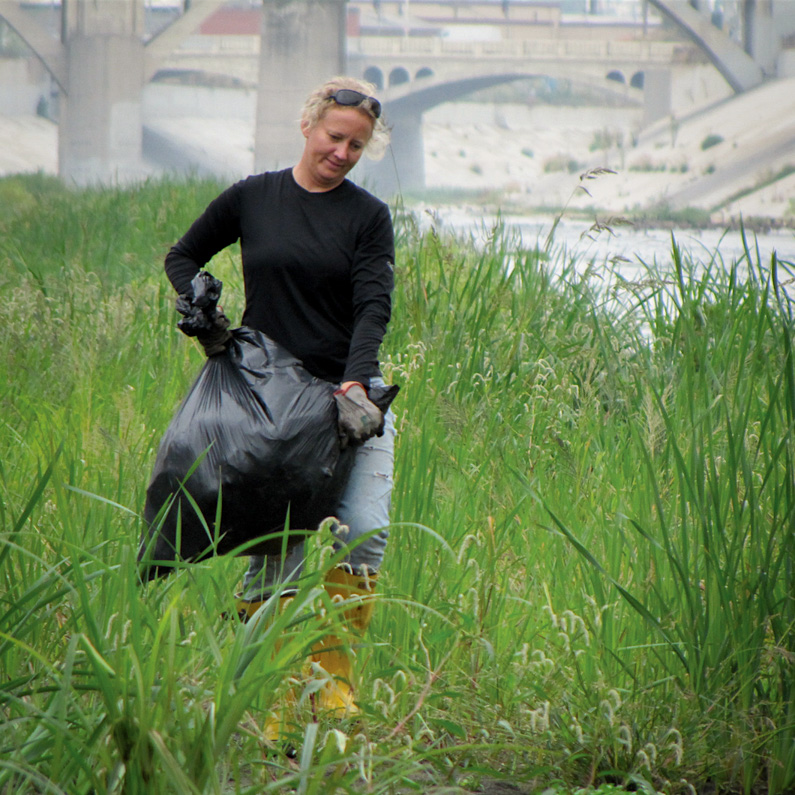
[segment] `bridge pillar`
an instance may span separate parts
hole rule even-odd
[[[141,95],[143,83],[144,52],[142,43],[136,35],[112,34],[85,35],[76,34],[68,42],[68,96],[62,101],[59,131],[59,173],[65,179],[80,185],[107,183],[121,183],[141,177],[143,172],[142,153]]]
[[[424,144],[422,129],[422,114],[418,112],[404,111],[397,117],[390,117],[388,103],[385,107],[386,122],[391,129],[391,144],[382,160],[376,162],[362,159],[352,175],[367,188],[382,198],[387,199],[404,191],[408,192],[425,189]]]
[[[143,25],[143,5],[141,0],[104,0],[100,4],[80,0],[75,4],[66,5],[63,27],[68,33],[66,48],[66,96],[62,97],[59,127],[59,173],[65,179],[80,185],[121,182],[139,178],[143,171],[141,152],[141,94],[144,81],[144,47],[140,37]]]
[[[284,4],[270,0],[265,0],[263,8],[262,34],[255,136],[254,163],[256,172],[290,167],[300,159],[304,141],[299,126],[300,113],[307,95],[322,82],[345,71],[345,55],[346,17],[345,0],[309,0]]]
[[[743,9],[743,31],[744,49],[760,66],[766,75],[774,75],[776,70],[776,63],[780,48],[780,37],[773,16],[772,0],[744,0]]]

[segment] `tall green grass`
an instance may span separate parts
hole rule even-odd
[[[281,613],[273,602],[248,626],[228,620],[245,561],[226,557],[186,567],[165,581],[139,586],[135,561],[145,490],[159,439],[204,357],[176,328],[173,296],[162,272],[163,254],[220,187],[209,182],[149,182],[133,189],[69,191],[41,177],[0,180],[0,282],[5,300],[5,343],[0,350],[0,792],[130,793],[333,792],[405,793],[454,786],[478,792],[499,778],[539,791],[621,785],[642,791],[788,793],[795,787],[793,425],[795,417],[795,367],[792,356],[792,264],[749,246],[740,262],[696,261],[673,243],[670,262],[647,266],[644,281],[629,284],[604,263],[582,261],[561,248],[528,249],[498,226],[485,243],[451,236],[397,211],[399,248],[394,315],[383,353],[386,377],[404,386],[395,406],[400,431],[391,537],[371,633],[356,653],[366,663],[359,720],[333,721],[312,709],[321,672],[305,673],[307,652],[336,614],[319,587],[324,570],[334,563],[326,530],[315,535],[299,596]],[[262,718],[292,685],[301,696],[290,717],[297,760],[263,753]],[[243,288],[235,249],[220,254],[210,267],[224,282],[226,314],[240,319]]]

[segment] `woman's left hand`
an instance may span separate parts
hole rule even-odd
[[[380,409],[368,399],[367,394],[362,384],[355,382],[345,382],[334,394],[338,410],[338,425],[341,442],[343,448],[349,444],[360,445],[372,437],[383,433],[384,421],[384,416]]]

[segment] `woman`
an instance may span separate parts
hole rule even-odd
[[[354,467],[336,514],[341,526],[335,543],[347,552],[344,565],[330,572],[325,586],[332,596],[357,596],[343,613],[351,631],[363,633],[369,623],[373,602],[360,596],[371,595],[387,544],[395,430],[391,410],[385,416],[366,396],[369,386],[383,384],[377,355],[391,315],[394,253],[393,230],[388,206],[345,178],[366,151],[382,152],[389,140],[372,84],[337,76],[313,91],[305,102],[299,127],[305,139],[302,157],[293,168],[256,175],[235,184],[218,196],[170,251],[165,260],[166,274],[179,294],[190,292],[192,278],[220,249],[240,240],[246,301],[242,324],[262,331],[300,359],[311,374],[339,386],[335,392],[342,442],[358,445]],[[238,607],[242,618],[250,617],[275,587],[296,581],[301,571],[304,547],[301,543],[282,558],[251,557]],[[331,676],[321,695],[321,707],[354,712],[350,655],[338,638],[326,638],[324,649],[316,649],[314,658]],[[222,350],[228,332],[199,340],[210,356]]]

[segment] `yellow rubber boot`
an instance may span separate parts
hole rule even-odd
[[[354,658],[351,646],[362,638],[371,621],[375,605],[374,592],[376,581],[375,575],[355,575],[340,567],[330,570],[326,576],[325,589],[334,602],[344,601],[347,605],[339,618],[342,632],[328,635],[313,647],[311,659],[333,678],[317,694],[317,706],[322,711],[330,712],[338,717],[346,717],[357,714],[359,710],[354,698],[355,682]]]
[[[262,726],[262,735],[269,745],[280,747],[289,756],[295,756],[295,751],[284,741],[286,724],[286,718],[294,708],[297,701],[293,687],[289,687],[279,702],[273,705]],[[248,622],[265,602],[267,600],[251,601],[237,599],[235,606],[239,619],[244,623]],[[292,593],[279,598],[278,612],[280,613],[293,598]],[[278,651],[279,642],[275,644]]]
[[[264,604],[265,600],[254,601],[250,601],[243,599],[237,599],[235,603],[235,611],[238,619],[244,623],[247,623],[253,616],[260,607]]]
[[[288,717],[295,709],[296,699],[294,688],[290,686],[284,694],[279,702],[273,705],[262,726],[262,735],[268,745],[281,750],[290,758],[294,758],[296,754],[294,747],[286,740],[287,735]]]

